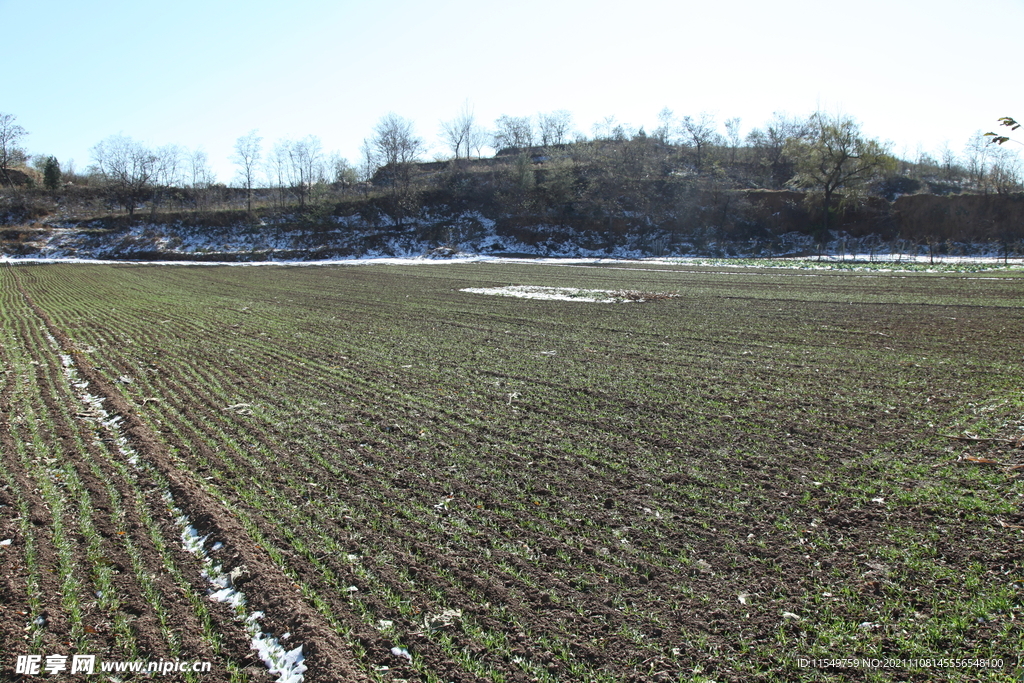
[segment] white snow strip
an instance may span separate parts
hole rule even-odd
[[[177,523],[182,527],[181,535],[183,547],[201,560],[204,566],[202,573],[213,588],[208,596],[210,600],[228,604],[234,609],[237,619],[242,620],[250,636],[252,649],[256,650],[270,673],[278,675],[277,683],[302,683],[306,669],[301,645],[287,651],[274,636],[263,631],[259,621],[265,615],[259,611],[247,613],[244,593],[235,588],[230,574],[224,571],[222,566],[214,563],[204,547],[209,536],[201,536],[187,517],[175,506],[173,496],[166,490],[162,496],[175,515]],[[213,545],[223,547],[219,542]]]
[[[568,288],[536,286],[510,285],[502,287],[482,288],[464,288],[459,291],[478,294],[532,299],[573,301],[599,303],[625,303],[638,300],[623,297],[620,291],[613,290]]]
[[[302,646],[289,650],[280,645],[277,639],[268,639],[264,636],[253,636],[252,645],[267,666],[270,673],[279,675],[278,683],[302,683],[303,675],[306,669],[302,652]],[[258,618],[263,616],[262,612],[256,611],[245,620],[249,626],[250,633],[258,633],[260,629],[257,622]]]
[[[127,264],[161,266],[303,267],[384,266],[454,265],[475,263],[614,268],[625,270],[648,270],[652,272],[699,272],[706,275],[729,276],[741,275],[740,269],[777,270],[777,277],[817,277],[820,271],[853,271],[878,277],[899,277],[908,272],[925,273],[961,273],[957,266],[975,266],[984,271],[1009,266],[1009,270],[1024,269],[1024,259],[1016,257],[1007,263],[1002,257],[989,255],[969,256],[944,256],[932,263],[929,256],[920,254],[847,256],[841,260],[834,256],[823,257],[821,261],[808,257],[777,256],[762,260],[754,258],[716,258],[689,256],[649,257],[636,250],[616,250],[610,257],[585,256],[565,257],[510,257],[463,253],[446,258],[434,258],[423,256],[371,256],[302,261],[276,260],[244,262],[224,261],[146,261],[53,257],[44,258],[0,256],[0,264],[29,264],[56,263],[90,265],[122,265]],[[977,280],[997,282],[1008,278],[986,276]],[[736,270],[703,270],[710,267],[728,268]],[[662,268],[643,268],[655,264]],[[700,271],[687,270],[698,266]]]
[[[208,537],[202,536],[176,505],[171,492],[165,491],[162,497],[175,516],[177,524],[182,528],[181,536],[183,548],[200,559],[204,566],[202,573],[214,589],[209,596],[211,600],[227,603],[235,610],[237,618],[244,621],[245,628],[251,637],[252,648],[257,651],[271,674],[278,674],[277,683],[302,683],[306,669],[301,645],[288,651],[271,634],[263,632],[258,620],[264,615],[257,611],[247,615],[245,595],[233,587],[230,574],[226,573],[220,565],[215,565],[204,548]],[[48,340],[58,352],[64,369],[65,378],[87,410],[81,415],[82,419],[98,422],[114,435],[114,443],[121,454],[135,469],[144,470],[152,467],[141,460],[121,430],[122,416],[111,414],[102,407],[105,398],[93,395],[87,391],[88,383],[81,379],[70,355],[59,353],[59,343],[47,333]],[[224,545],[218,542],[212,547],[215,551]]]

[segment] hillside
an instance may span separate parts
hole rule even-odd
[[[477,253],[584,256],[629,255],[765,256],[847,252],[1018,255],[1024,252],[1024,194],[1016,192],[971,191],[968,181],[921,165],[893,166],[867,183],[838,189],[825,211],[821,191],[797,187],[794,162],[776,159],[771,165],[752,148],[705,150],[700,158],[690,149],[641,136],[631,140],[603,141],[503,150],[494,157],[384,166],[364,183],[328,183],[254,189],[251,211],[243,210],[251,197],[238,188],[148,188],[128,214],[117,210],[118,194],[98,183],[67,187],[57,193],[22,187],[0,196],[0,253],[17,256],[65,256],[91,258],[209,258],[241,260],[347,258],[373,255],[419,255],[439,249]]]

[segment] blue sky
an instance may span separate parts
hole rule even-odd
[[[89,150],[108,135],[123,134],[155,146],[173,143],[205,150],[221,181],[232,180],[231,148],[238,137],[258,128],[267,146],[278,139],[318,135],[326,148],[357,162],[360,144],[380,117],[391,110],[414,121],[418,134],[440,154],[439,121],[453,117],[467,100],[487,127],[500,115],[524,116],[566,108],[584,133],[606,115],[652,131],[663,106],[681,114],[715,113],[719,122],[740,116],[744,135],[779,111],[804,116],[819,107],[855,116],[867,134],[891,142],[894,153],[914,156],[918,148],[934,154],[946,143],[958,153],[975,131],[994,129],[999,116],[1024,117],[1020,94],[1019,37],[1024,21],[1023,0],[932,1],[900,0],[836,3],[806,0],[707,2],[633,0],[629,3],[575,0],[330,2],[323,0],[180,0],[170,3],[141,0],[0,0],[6,63],[0,74],[0,112],[13,114],[30,135],[23,141],[31,153],[52,154],[82,169],[91,163]]]

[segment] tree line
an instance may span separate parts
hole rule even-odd
[[[649,133],[610,116],[592,125],[590,136],[576,128],[571,112],[561,110],[528,116],[499,116],[489,128],[481,124],[467,101],[453,118],[438,122],[437,141],[443,151],[425,164],[428,145],[412,121],[392,112],[382,116],[361,147],[361,159],[354,165],[337,153],[327,152],[317,136],[266,144],[257,130],[238,137],[231,158],[236,170],[232,185],[243,192],[230,194],[250,212],[257,206],[306,208],[353,193],[376,196],[397,224],[416,213],[424,194],[446,187],[456,199],[470,190],[451,185],[457,173],[424,173],[442,162],[455,167],[483,159],[488,149],[503,162],[501,174],[490,176],[491,204],[550,220],[609,218],[617,213],[668,211],[679,207],[678,194],[719,193],[728,187],[803,190],[814,194],[823,234],[829,231],[833,214],[870,192],[887,197],[918,192],[1020,192],[1021,170],[1017,153],[978,133],[959,155],[946,147],[936,156],[920,152],[912,159],[897,157],[885,143],[866,137],[853,117],[818,112],[802,117],[780,114],[743,135],[740,118],[726,119],[720,126],[714,114],[678,115],[666,107],[658,115],[658,126]],[[131,216],[141,205],[204,208],[214,191],[227,189],[217,181],[205,151],[174,145],[152,147],[124,135],[109,136],[91,148],[91,163],[82,174],[50,155],[29,154],[22,143],[28,134],[12,114],[0,114],[0,184],[9,186],[37,182],[53,193],[72,184],[94,187]]]

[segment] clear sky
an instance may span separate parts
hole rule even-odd
[[[681,115],[712,111],[719,121],[740,116],[744,135],[779,111],[804,116],[819,108],[855,116],[866,134],[892,143],[892,152],[914,158],[919,148],[936,155],[945,143],[958,154],[975,131],[994,130],[1001,115],[1022,118],[1020,40],[1024,25],[1024,0],[862,0],[842,3],[823,0],[735,0],[731,2],[560,0],[331,1],[327,0],[0,0],[5,59],[0,72],[0,112],[12,114],[30,134],[23,142],[30,152],[74,160],[79,171],[91,163],[90,149],[109,135],[123,134],[156,147],[172,143],[205,150],[222,183],[232,180],[231,150],[237,137],[257,128],[268,146],[278,139],[318,135],[326,148],[358,162],[360,144],[383,114],[392,111],[414,121],[418,134],[440,154],[439,121],[453,118],[465,101],[473,106],[478,121],[489,127],[499,115],[523,116],[560,109],[572,111],[577,128],[590,135],[593,123],[608,116],[652,131],[664,106]]]

